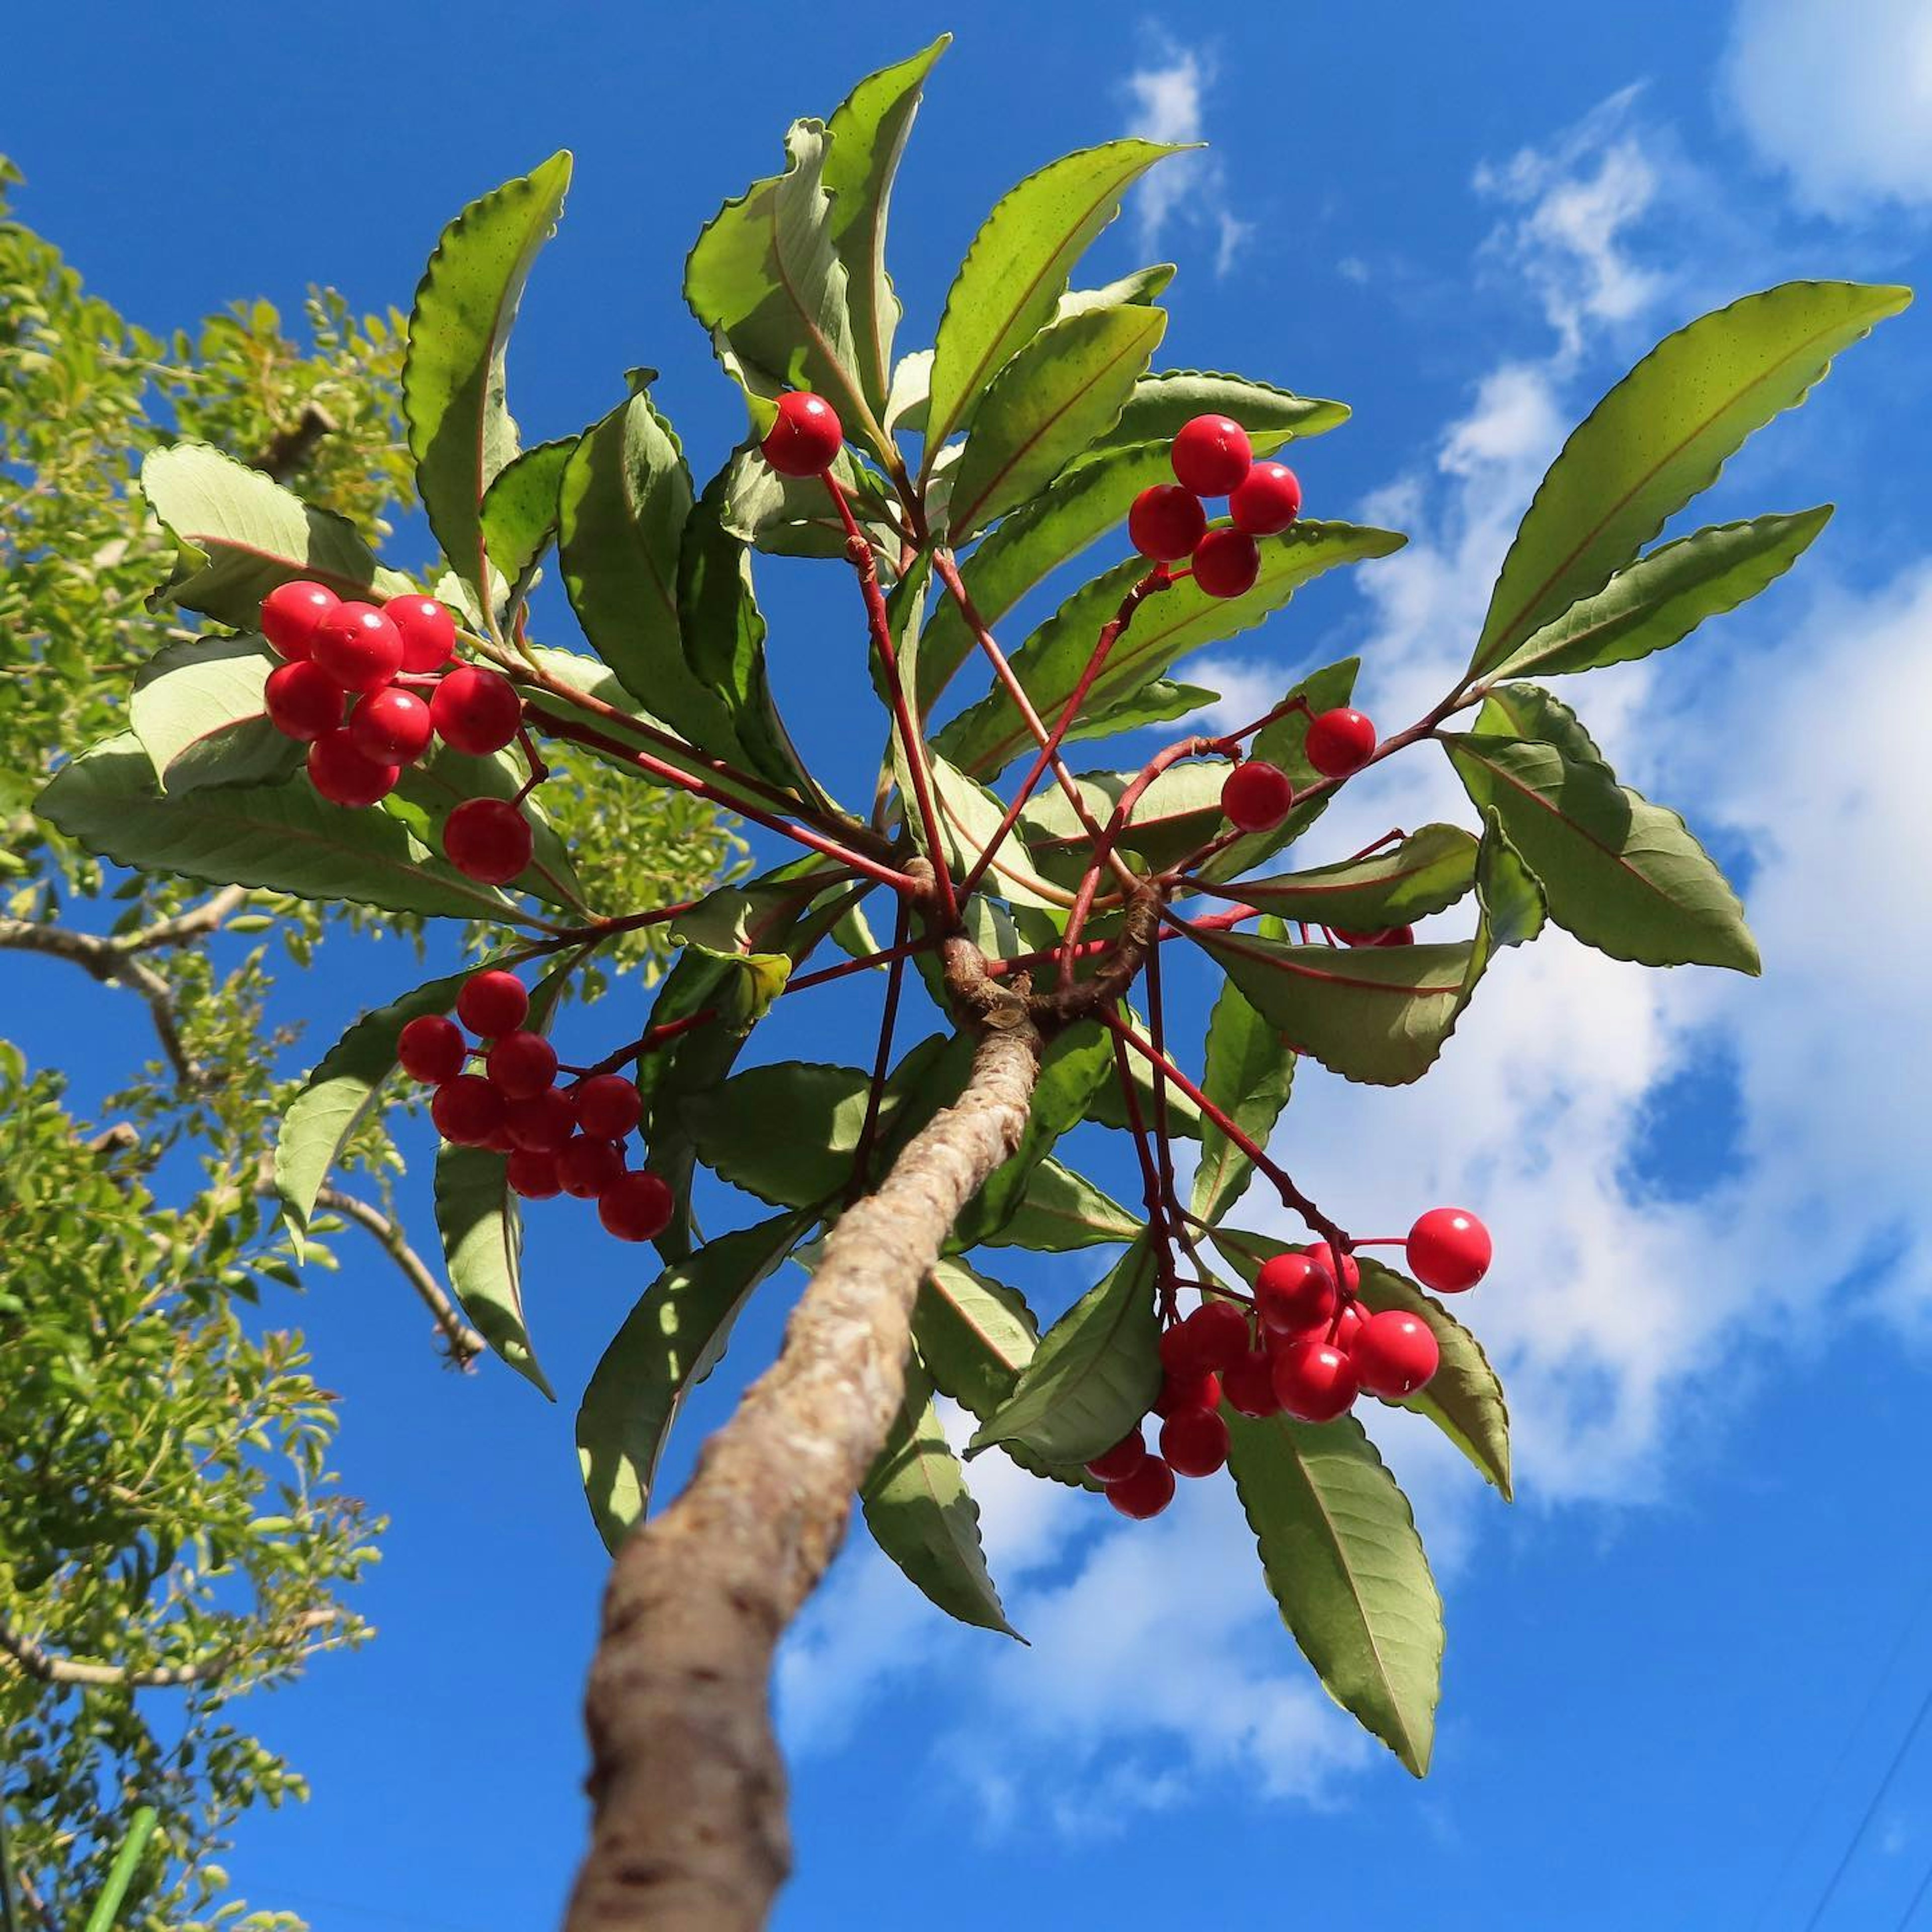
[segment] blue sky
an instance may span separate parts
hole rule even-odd
[[[947,1626],[857,1541],[808,1615],[779,1673],[800,1858],[782,1927],[1162,1924],[1179,1916],[1490,1928],[1805,1926],[1932,1676],[1922,1474],[1932,1452],[1923,966],[1932,920],[1921,719],[1932,704],[1923,308],[1852,352],[1807,409],[1755,441],[1696,518],[1840,504],[1796,578],[1662,661],[1594,674],[1572,694],[1625,780],[1680,808],[1744,880],[1768,968],[1761,982],[1614,966],[1551,934],[1498,971],[1429,1081],[1395,1094],[1304,1078],[1281,1144],[1300,1177],[1358,1227],[1463,1200],[1496,1228],[1499,1262],[1468,1312],[1511,1388],[1522,1496],[1510,1510],[1419,1429],[1380,1431],[1419,1514],[1449,1602],[1450,1648],[1436,1770],[1417,1786],[1327,1705],[1274,1618],[1226,1485],[1198,1484],[1148,1528],[979,1462],[988,1546],[1028,1651]],[[110,296],[153,326],[258,292],[292,306],[311,279],[404,308],[436,229],[464,200],[564,144],[579,156],[567,223],[538,270],[512,361],[512,401],[532,440],[590,421],[643,362],[688,442],[722,454],[742,418],[677,296],[683,250],[721,199],[776,166],[784,122],[952,25],[900,185],[894,267],[918,341],[984,208],[1053,154],[1123,131],[1208,139],[1095,248],[1094,281],[1158,257],[1180,262],[1163,363],[1237,369],[1352,404],[1354,422],[1298,458],[1311,510],[1395,524],[1412,546],[1188,670],[1252,716],[1306,665],[1361,649],[1365,704],[1388,723],[1415,716],[1462,662],[1514,521],[1568,426],[1658,334],[1733,295],[1798,274],[1922,280],[1932,184],[1932,20],[1919,0],[1245,10],[1183,44],[1148,13],[988,2],[963,15],[902,4],[883,38],[856,9],[395,8],[352,70],[334,16],[184,4],[140,19],[42,10],[10,29],[19,88],[0,135],[28,176],[20,205]],[[507,1373],[437,1374],[414,1305],[372,1258],[351,1250],[298,1310],[342,1409],[346,1479],[394,1520],[365,1604],[381,1639],[248,1713],[316,1782],[310,1806],[250,1822],[230,1865],[243,1892],[335,1928],[508,1928],[550,1924],[581,1839],[577,1703],[602,1563],[577,1490],[569,1419]],[[765,574],[778,694],[803,742],[858,770],[840,727],[862,663],[849,584],[804,566]],[[532,1216],[532,1315],[552,1378],[572,1396],[643,1281],[638,1261],[565,1214]],[[1832,1895],[1825,1927],[1893,1925],[1932,1858],[1932,1747],[1907,1759]],[[48,962],[8,964],[23,1044],[104,1090],[142,1042],[134,1016]],[[290,998],[316,1042],[417,970],[381,944],[347,949]],[[1324,854],[1458,807],[1441,771],[1411,759],[1324,826]],[[690,1409],[670,1477],[775,1340],[782,1306],[767,1303]],[[872,994],[842,988],[770,1050],[861,1057]],[[1088,1284],[1069,1259],[1024,1276],[1048,1309]]]

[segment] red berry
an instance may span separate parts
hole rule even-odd
[[[653,1240],[669,1224],[675,1204],[670,1188],[658,1174],[641,1171],[625,1173],[598,1196],[598,1218],[607,1232],[619,1239],[632,1241]]]
[[[1274,1386],[1283,1408],[1290,1414],[1307,1422],[1328,1422],[1348,1411],[1358,1394],[1358,1380],[1348,1354],[1320,1340],[1306,1338],[1293,1342],[1276,1356],[1274,1366]]]
[[[1210,1475],[1226,1465],[1228,1450],[1229,1433],[1226,1423],[1218,1413],[1205,1408],[1180,1410],[1163,1423],[1160,1437],[1161,1456],[1177,1474],[1198,1478]]]
[[[410,1021],[401,1030],[398,1040],[398,1060],[405,1072],[417,1080],[439,1084],[455,1077],[462,1071],[467,1054],[464,1035],[454,1022],[442,1015],[422,1015]]]
[[[1469,1290],[1484,1278],[1492,1260],[1492,1244],[1488,1230],[1479,1218],[1464,1210],[1443,1206],[1427,1211],[1417,1220],[1406,1239],[1406,1253],[1411,1273],[1421,1282],[1440,1293],[1457,1293]]]
[[[1311,1256],[1288,1252],[1269,1258],[1258,1271],[1255,1284],[1256,1303],[1263,1323],[1268,1329],[1285,1334],[1301,1334],[1328,1323],[1335,1312],[1338,1295],[1332,1272]]]
[[[451,862],[466,875],[485,884],[501,885],[515,879],[530,864],[534,836],[518,808],[506,800],[477,798],[456,807],[445,823],[442,832],[443,850]]]
[[[520,1196],[529,1199],[553,1198],[561,1192],[555,1157],[551,1152],[518,1146],[508,1154],[506,1174],[510,1188]]]
[[[515,737],[522,719],[522,701],[514,684],[493,669],[460,664],[446,674],[437,684],[429,703],[435,732],[454,749],[472,755],[487,756],[502,749]]]
[[[1271,830],[1286,818],[1293,802],[1292,782],[1277,766],[1263,760],[1252,758],[1234,766],[1224,782],[1221,794],[1222,812],[1235,828],[1244,832],[1262,832]]]
[[[1325,1240],[1311,1244],[1305,1252],[1309,1260],[1328,1274],[1332,1280],[1337,1279],[1337,1271],[1332,1250]],[[1360,1266],[1352,1256],[1344,1256],[1339,1274],[1340,1287],[1352,1296],[1358,1289],[1360,1282]]]
[[[1231,1406],[1244,1416],[1259,1419],[1279,1413],[1281,1405],[1274,1386],[1272,1358],[1264,1348],[1250,1350],[1228,1370],[1224,1379],[1226,1398]]]
[[[341,603],[320,621],[313,635],[310,658],[346,691],[366,693],[390,683],[401,668],[404,652],[402,638],[394,623],[379,609],[364,602]]]
[[[527,990],[513,974],[502,969],[487,969],[471,975],[458,992],[456,1004],[457,1016],[471,1031],[483,1037],[494,1040],[520,1028],[528,1012]]]
[[[566,1094],[552,1086],[528,1097],[510,1100],[506,1111],[506,1126],[512,1142],[520,1149],[553,1154],[560,1150],[575,1130],[575,1112]]]
[[[1139,1521],[1159,1515],[1172,1501],[1176,1486],[1174,1472],[1161,1457],[1149,1455],[1132,1475],[1108,1485],[1104,1492],[1110,1504],[1124,1515]]]
[[[550,1089],[556,1070],[558,1056],[548,1040],[534,1031],[516,1030],[500,1036],[490,1050],[486,1063],[489,1078],[508,1100],[528,1100]]]
[[[1136,1473],[1147,1459],[1148,1451],[1138,1427],[1111,1448],[1085,1463],[1086,1472],[1104,1484],[1111,1484],[1126,1479]]]
[[[400,774],[398,766],[370,760],[357,748],[346,728],[338,727],[312,742],[307,756],[307,771],[316,791],[326,800],[346,807],[364,807],[374,804],[393,789]]]
[[[488,1144],[504,1125],[505,1102],[498,1090],[481,1076],[463,1072],[440,1087],[431,1103],[431,1118],[443,1138],[455,1144],[475,1146]]]
[[[309,657],[317,625],[338,608],[340,602],[335,593],[322,585],[307,580],[293,580],[278,585],[262,599],[260,614],[261,629],[267,641],[281,657],[293,662]]]
[[[413,763],[427,747],[432,734],[429,706],[416,694],[392,686],[371,692],[358,698],[351,711],[347,728],[357,748],[373,760],[398,766]]]
[[[1178,482],[1198,497],[1226,496],[1238,488],[1247,476],[1252,460],[1250,440],[1243,427],[1226,416],[1210,414],[1196,417],[1184,425],[1174,438],[1171,454],[1172,465]]]
[[[1189,1407],[1216,1408],[1221,1400],[1221,1384],[1217,1376],[1211,1373],[1190,1372],[1179,1375],[1167,1374],[1152,1406],[1154,1413],[1164,1418]]]
[[[282,664],[268,675],[264,686],[264,709],[271,724],[284,735],[299,741],[313,741],[342,725],[344,696],[339,686],[318,666],[303,660]]]
[[[1423,1388],[1434,1374],[1439,1363],[1439,1348],[1432,1330],[1422,1318],[1400,1310],[1389,1310],[1371,1315],[1364,1322],[1349,1346],[1348,1358],[1362,1390],[1393,1401],[1407,1396]]]
[[[771,467],[785,476],[803,478],[820,475],[830,468],[844,442],[842,427],[836,411],[822,398],[808,392],[790,392],[779,399],[776,420],[761,443],[761,452]]]
[[[421,674],[438,670],[453,654],[455,641],[455,624],[450,611],[439,600],[414,592],[389,598],[381,608],[400,634],[404,647],[401,668],[406,672]]]
[[[1207,515],[1199,500],[1192,492],[1177,484],[1156,484],[1145,488],[1136,497],[1128,514],[1128,534],[1134,548],[1144,556],[1162,562],[1177,562],[1190,556],[1207,531]]]
[[[1338,1316],[1330,1324],[1334,1334],[1324,1335],[1323,1339],[1329,1340],[1333,1346],[1346,1351],[1352,1349],[1354,1340],[1368,1318],[1368,1311],[1360,1300],[1352,1299],[1343,1304]]]
[[[1230,495],[1229,512],[1236,528],[1256,536],[1276,534],[1288,527],[1299,515],[1302,501],[1301,487],[1294,473],[1280,463],[1270,461],[1256,464]]]
[[[1171,1334],[1178,1333],[1183,1339],[1172,1346],[1196,1374],[1224,1370],[1246,1352],[1250,1342],[1249,1324],[1245,1310],[1232,1302],[1209,1300],[1195,1310]],[[1163,1351],[1168,1346],[1163,1337]]]
[[[1414,926],[1406,925],[1396,928],[1364,931],[1339,928],[1331,928],[1334,937],[1348,946],[1390,947],[1406,946],[1414,943]]]
[[[1253,586],[1258,573],[1259,550],[1254,538],[1243,532],[1224,527],[1209,531],[1192,553],[1192,566],[1195,581],[1205,595],[1220,600],[1241,596]]]
[[[614,1074],[592,1076],[577,1083],[569,1094],[578,1120],[586,1133],[599,1138],[621,1141],[640,1125],[643,1105],[638,1087],[630,1078]]]
[[[556,1154],[557,1171],[562,1191],[578,1198],[598,1198],[622,1178],[625,1171],[622,1152],[614,1142],[578,1135],[574,1136]]]
[[[1343,778],[1363,767],[1372,754],[1378,742],[1376,728],[1368,717],[1350,708],[1336,708],[1316,716],[1309,724],[1304,750],[1309,763],[1322,776],[1333,778]]]

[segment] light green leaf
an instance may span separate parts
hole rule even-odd
[[[913,1334],[918,1351],[939,1389],[980,1420],[991,1414],[1008,1397],[1019,1374],[1032,1359],[1038,1340],[1037,1322],[1020,1292],[982,1273],[956,1257],[937,1262],[921,1287],[913,1316]]]
[[[277,662],[258,636],[202,637],[168,643],[136,676],[130,706],[130,723],[150,758],[157,781],[164,792],[184,791],[207,785],[274,782],[290,777],[302,760],[302,747],[275,729],[265,716],[264,687]]]
[[[1166,1110],[1169,1134],[1199,1140],[1204,1133],[1204,1120],[1197,1103],[1170,1082],[1166,1088]],[[1118,1078],[1096,1089],[1088,1116],[1091,1123],[1125,1132],[1131,1124]],[[1154,1091],[1151,1072],[1145,1059],[1130,1048],[1124,1056],[1142,1121],[1150,1120],[1154,1112]],[[1144,1018],[1130,1007],[1126,1018],[1144,1038],[1148,1029]]]
[[[1282,1046],[1277,1034],[1231,981],[1223,985],[1212,1010],[1205,1045],[1202,1090],[1256,1144],[1264,1147],[1291,1094],[1294,1058]],[[1252,1162],[1220,1129],[1204,1118],[1201,1129],[1202,1150],[1192,1182],[1191,1212],[1203,1220],[1216,1222],[1242,1196],[1252,1173]]]
[[[928,749],[927,758],[944,860],[955,880],[963,879],[1000,827],[1004,805],[992,792],[958,771],[944,759]],[[1060,907],[1063,898],[1039,877],[1017,824],[1003,838],[978,890],[996,894],[1013,904],[1052,908]],[[925,825],[912,801],[911,776],[902,757],[896,757],[895,765],[909,825],[920,850],[926,850]]]
[[[1492,945],[1513,947],[1534,940],[1544,928],[1548,916],[1546,894],[1503,830],[1500,815],[1492,809],[1484,812],[1484,829],[1476,859],[1474,883],[1484,930]]]
[[[1220,700],[1220,694],[1205,688],[1156,678],[1104,713],[1083,718],[1062,736],[1064,743],[1115,736],[1152,724],[1187,717]]]
[[[1144,267],[1098,289],[1070,291],[1060,298],[1054,311],[1055,321],[1095,310],[1128,304],[1146,306],[1155,302],[1173,280],[1177,268],[1174,263],[1160,263]]]
[[[1144,1221],[1114,1202],[1088,1180],[1049,1156],[1034,1170],[1017,1208],[1003,1227],[986,1239],[983,1245],[1052,1253],[1131,1241],[1144,1232]]]
[[[1192,418],[1208,412],[1228,416],[1248,430],[1258,454],[1276,449],[1286,440],[1304,439],[1333,430],[1348,420],[1351,412],[1341,403],[1302,396],[1252,379],[1207,371],[1168,370],[1148,376],[1138,383],[1117,424],[1096,443],[1094,460],[1125,445],[1160,444],[1163,460],[1174,433]]]
[[[541,443],[515,456],[490,483],[484,496],[482,514],[482,539],[488,559],[508,588],[508,602],[513,605],[526,593],[539,562],[557,532],[562,477],[578,439],[570,437]]]
[[[770,1204],[811,1208],[836,1196],[849,1184],[866,1109],[871,1076],[860,1068],[789,1060],[754,1067],[723,1082],[712,1091],[691,1094],[685,1099],[682,1116],[701,1160],[718,1175]],[[881,1102],[881,1126],[889,1124],[896,1096]]]
[[[1469,832],[1451,824],[1437,823],[1424,826],[1392,848],[1368,856],[1271,878],[1244,881],[1224,895],[1292,921],[1370,932],[1399,926],[1444,909],[1463,896],[1474,884],[1478,842]]]
[[[524,1320],[520,1272],[521,1221],[518,1198],[508,1186],[506,1156],[485,1148],[442,1143],[438,1148],[434,1170],[434,1206],[451,1283],[468,1319],[497,1355],[553,1401],[554,1393],[535,1357]]]

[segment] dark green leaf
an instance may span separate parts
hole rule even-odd
[[[1445,908],[1468,892],[1474,881],[1478,841],[1460,827],[1439,822],[1424,826],[1394,847],[1364,857],[1268,879],[1242,881],[1232,896],[1288,920],[1373,932],[1399,926]]]
[[[1034,1171],[1017,1209],[1001,1229],[987,1240],[984,1245],[1052,1253],[1130,1241],[1144,1232],[1144,1221],[1116,1202],[1086,1178],[1049,1156]],[[1110,1090],[1103,1086],[1096,1100]]]
[[[1018,1375],[1032,1358],[1039,1336],[1036,1322],[1020,1292],[982,1273],[958,1258],[946,1258],[935,1264],[920,1289],[912,1319],[914,1342],[938,1389],[982,1420],[1006,1401]]]
[[[524,1319],[520,1271],[521,1219],[517,1197],[508,1186],[506,1156],[488,1149],[444,1143],[438,1148],[434,1170],[434,1204],[452,1286],[468,1318],[496,1354],[552,1400],[555,1395],[534,1355]]]
[[[1187,717],[1220,700],[1220,694],[1205,688],[1157,679],[1145,685],[1106,712],[1082,718],[1063,736],[1062,743],[1114,736],[1149,725]]]
[[[1205,1043],[1202,1090],[1256,1144],[1264,1147],[1291,1093],[1294,1058],[1282,1047],[1277,1033],[1230,981],[1222,986],[1213,1009]],[[1202,1148],[1192,1184],[1191,1212],[1204,1221],[1216,1221],[1240,1198],[1252,1175],[1252,1162],[1222,1130],[1204,1118],[1201,1129]]]

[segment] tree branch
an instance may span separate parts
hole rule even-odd
[[[136,1689],[177,1688],[212,1682],[238,1662],[240,1654],[231,1650],[218,1652],[195,1664],[142,1668],[92,1662],[56,1654],[35,1640],[0,1623],[0,1651],[14,1659],[27,1674],[43,1682],[64,1687]],[[310,1610],[296,1620],[293,1630],[302,1634],[334,1624],[339,1613],[333,1608]],[[296,1646],[298,1654],[306,1655],[329,1646],[326,1643]]]
[[[325,1186],[317,1193],[316,1204],[352,1222],[369,1233],[392,1260],[429,1310],[448,1347],[449,1360],[459,1370],[466,1370],[488,1346],[481,1335],[467,1323],[428,1264],[409,1244],[400,1226],[372,1204],[336,1187]]]
[[[102,983],[124,985],[145,1000],[163,1051],[182,1084],[194,1088],[204,1084],[206,1072],[188,1052],[175,1020],[172,988],[160,974],[130,954],[120,942],[45,922],[0,918],[0,948],[35,951],[74,962]]]

